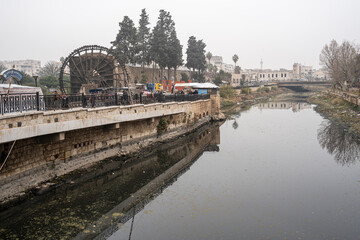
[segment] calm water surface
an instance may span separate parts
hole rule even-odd
[[[131,163],[121,164],[115,160],[98,167],[91,177],[85,174],[71,186],[36,198],[0,214],[0,237],[7,239],[19,238],[40,239],[173,239],[360,239],[360,142],[358,137],[351,134],[343,126],[325,119],[313,110],[313,106],[302,103],[281,102],[261,104],[234,116],[221,126],[210,126],[158,150]]]
[[[359,142],[340,126],[325,120],[307,104],[274,103],[272,108],[271,103],[257,106],[226,122],[220,129],[221,137],[220,152],[205,152],[186,173],[135,216],[131,234],[132,239],[360,239],[360,185]],[[132,221],[129,221],[108,239],[125,239],[129,238]],[[325,148],[333,143],[333,148]],[[342,149],[344,143],[348,144]]]

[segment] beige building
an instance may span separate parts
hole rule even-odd
[[[234,65],[230,64],[223,64],[223,69],[221,69],[225,72],[230,73],[234,73],[234,69],[235,69]]]
[[[322,81],[330,80],[330,77],[328,72],[323,70],[317,70],[313,72],[312,76],[314,80],[324,80]]]
[[[36,75],[37,75],[41,67],[41,61],[35,60],[16,60],[14,61],[0,61],[0,64],[4,65],[7,69],[12,69],[14,65],[15,67],[15,69],[23,72],[31,76]]]
[[[299,63],[294,63],[293,66],[293,75],[295,79],[299,79],[303,78],[309,74],[312,74],[313,68],[312,70],[312,66],[306,66]]]
[[[252,81],[254,81],[254,76],[251,70],[241,70],[239,74],[232,73],[232,75],[231,79],[230,84],[232,87],[236,87],[241,86],[241,83],[248,83]]]

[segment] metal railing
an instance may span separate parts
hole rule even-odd
[[[43,111],[67,109],[78,108],[80,107],[85,108],[93,108],[111,106],[131,105],[130,99],[127,95],[111,94],[101,94],[83,95],[85,94],[78,95],[74,94],[64,95],[39,95],[39,93],[22,93],[20,94],[0,94],[0,115],[11,113],[20,113],[28,111]],[[133,101],[132,104],[144,104],[159,103],[172,102],[195,101],[199,100],[210,99],[210,94],[202,95],[192,94],[194,95],[178,94],[165,95],[161,94],[154,94],[146,96],[136,94],[132,96]]]
[[[38,94],[40,93],[33,94],[35,93],[23,93],[19,94],[0,94],[0,114],[2,115],[10,113],[14,113],[18,112],[20,113],[28,111],[33,111],[35,110],[40,111],[44,111],[45,109],[44,96],[40,95]]]

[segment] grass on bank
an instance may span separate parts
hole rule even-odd
[[[324,93],[318,96],[315,96],[309,99],[311,103],[316,104],[315,110],[324,115],[331,118],[337,119],[343,122],[349,126],[351,130],[360,135],[360,106],[350,103],[337,96],[329,94]]]

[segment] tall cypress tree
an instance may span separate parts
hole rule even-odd
[[[139,54],[137,58],[137,62],[142,65],[142,70],[144,73],[145,64],[148,64],[147,65],[151,63],[150,52],[150,28],[148,27],[149,23],[149,18],[147,12],[146,14],[146,9],[142,9],[139,22],[138,34]]]
[[[163,10],[160,10],[160,12],[157,23],[152,32],[152,37],[150,41],[150,47],[151,45],[150,52],[152,57],[155,62],[159,65],[161,73],[161,81],[163,78],[163,71],[164,69],[167,65],[167,41],[166,28],[166,24],[167,12]]]
[[[198,73],[201,74],[206,68],[206,62],[205,51],[206,45],[202,40],[198,40],[196,44],[196,68],[198,69]]]
[[[168,50],[169,58],[168,68],[174,68],[174,79],[176,82],[176,71],[178,66],[182,66],[183,65],[182,52],[182,45],[181,45],[176,33],[175,29],[174,28],[170,35],[169,42],[169,46]]]
[[[206,45],[201,39],[197,41],[195,37],[191,36],[188,41],[188,47],[186,52],[187,54],[187,61],[186,65],[189,69],[193,69],[193,72],[198,71],[197,74],[193,73],[193,78],[197,79],[198,80],[203,82],[204,78],[202,74],[206,67],[205,49]]]
[[[194,36],[190,36],[188,42],[188,46],[186,51],[187,57],[187,62],[185,65],[187,68],[192,69],[195,71],[197,65],[196,64],[196,57],[197,41],[195,37]]]
[[[121,64],[131,63],[134,64],[136,59],[135,60],[136,55],[138,52],[137,31],[132,20],[127,16],[124,16],[124,17],[123,21],[119,23],[120,29],[115,41],[112,42],[113,47],[113,51],[117,56],[119,59]]]

